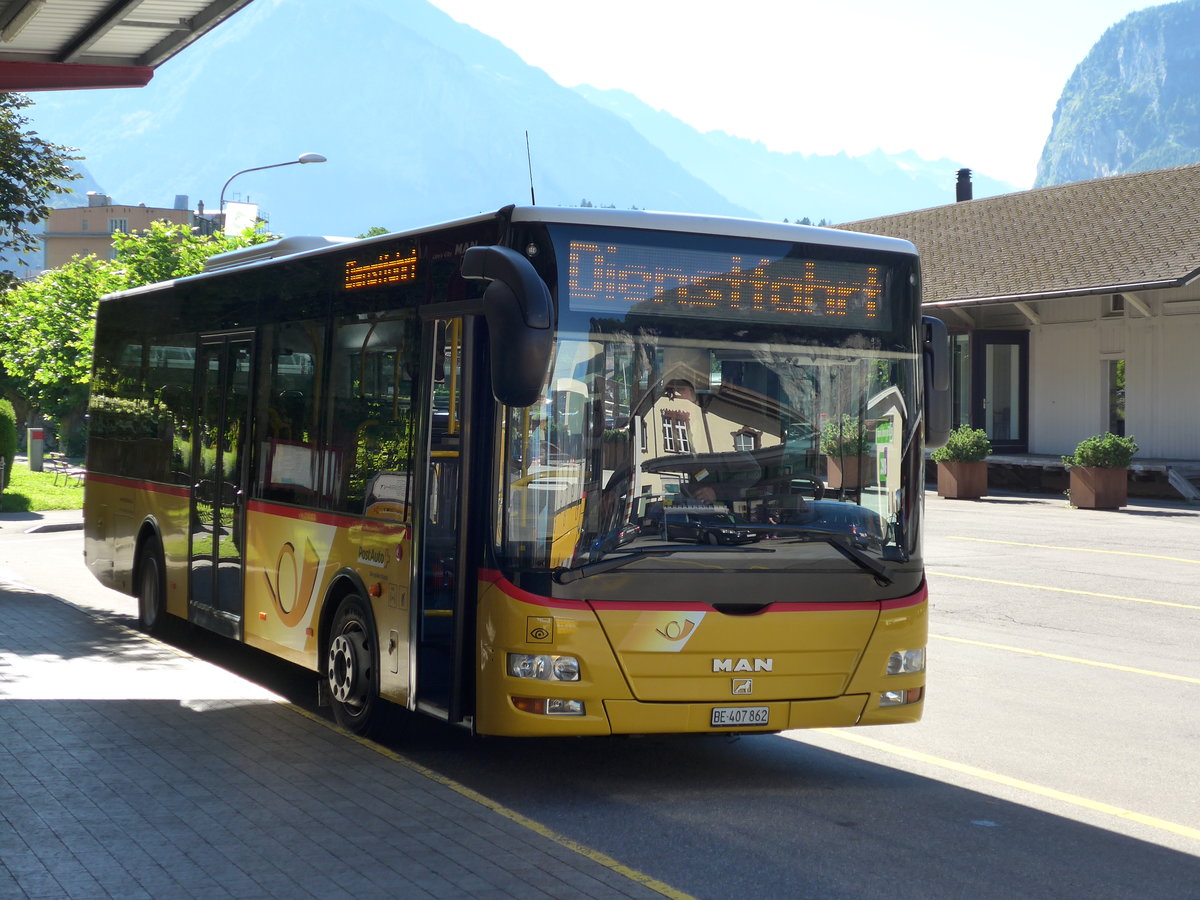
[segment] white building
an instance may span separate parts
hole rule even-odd
[[[955,420],[986,429],[996,454],[1058,455],[1071,453],[1082,438],[1108,431],[1134,436],[1140,448],[1137,461],[1155,460],[1179,491],[1188,497],[1188,479],[1200,474],[1200,207],[1200,164],[1049,187],[846,224],[845,229],[907,238],[922,254],[924,308],[948,324],[954,340]]]

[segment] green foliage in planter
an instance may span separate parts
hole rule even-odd
[[[1132,436],[1120,436],[1108,433],[1087,438],[1078,443],[1074,455],[1062,456],[1062,462],[1068,467],[1124,468],[1128,467],[1139,448]]]
[[[934,462],[982,462],[991,454],[991,445],[985,430],[981,429],[973,429],[968,425],[962,425],[950,432],[947,442],[944,446],[933,451],[931,457]]]
[[[18,443],[18,436],[15,412],[11,402],[0,398],[0,456],[4,461],[4,476],[3,481],[0,485],[0,490],[7,486],[10,480]]]
[[[862,420],[845,413],[839,421],[831,421],[822,428],[820,440],[820,451],[828,456],[837,457],[859,457],[867,454],[867,435],[863,428]]]

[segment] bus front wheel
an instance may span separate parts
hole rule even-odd
[[[375,734],[379,727],[381,701],[378,695],[378,657],[373,621],[366,605],[359,596],[352,594],[341,599],[333,620],[326,663],[326,674],[333,713],[338,724],[356,734],[367,736]]]

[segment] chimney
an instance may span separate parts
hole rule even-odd
[[[956,202],[961,202],[973,200],[973,191],[971,179],[971,170],[967,168],[958,169],[956,188]]]

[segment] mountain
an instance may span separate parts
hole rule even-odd
[[[633,95],[621,90],[600,90],[584,84],[575,88],[582,96],[628,121],[640,134],[688,171],[731,199],[756,211],[762,218],[774,220],[807,218],[843,222],[878,216],[881,210],[908,211],[953,202],[956,173],[964,165],[945,159],[927,161],[910,152],[891,156],[878,150],[860,157],[773,152],[762,144],[717,131],[701,133],[665,112],[654,110]],[[976,173],[973,180],[976,198],[1015,191],[1016,187]]]
[[[529,201],[531,168],[537,203],[552,205],[607,205],[780,219],[806,216],[840,221],[950,202],[957,164],[875,155],[859,159],[772,154],[759,145],[718,133],[703,135],[632,100],[566,89],[495,40],[457,22],[422,0],[259,0],[160,69],[143,89],[40,94],[30,116],[46,139],[80,147],[90,169],[116,202],[170,207],[178,193],[216,209],[223,184],[240,170],[294,160],[305,151],[327,156],[325,164],[283,167],[237,175],[225,197],[259,203],[276,232],[354,235],[378,224],[396,230]],[[938,178],[911,175],[914,169],[937,170]]]
[[[1035,187],[1194,163],[1200,160],[1200,0],[1186,0],[1133,13],[1106,31],[1069,78],[1056,107],[1051,132],[1038,165]]]

